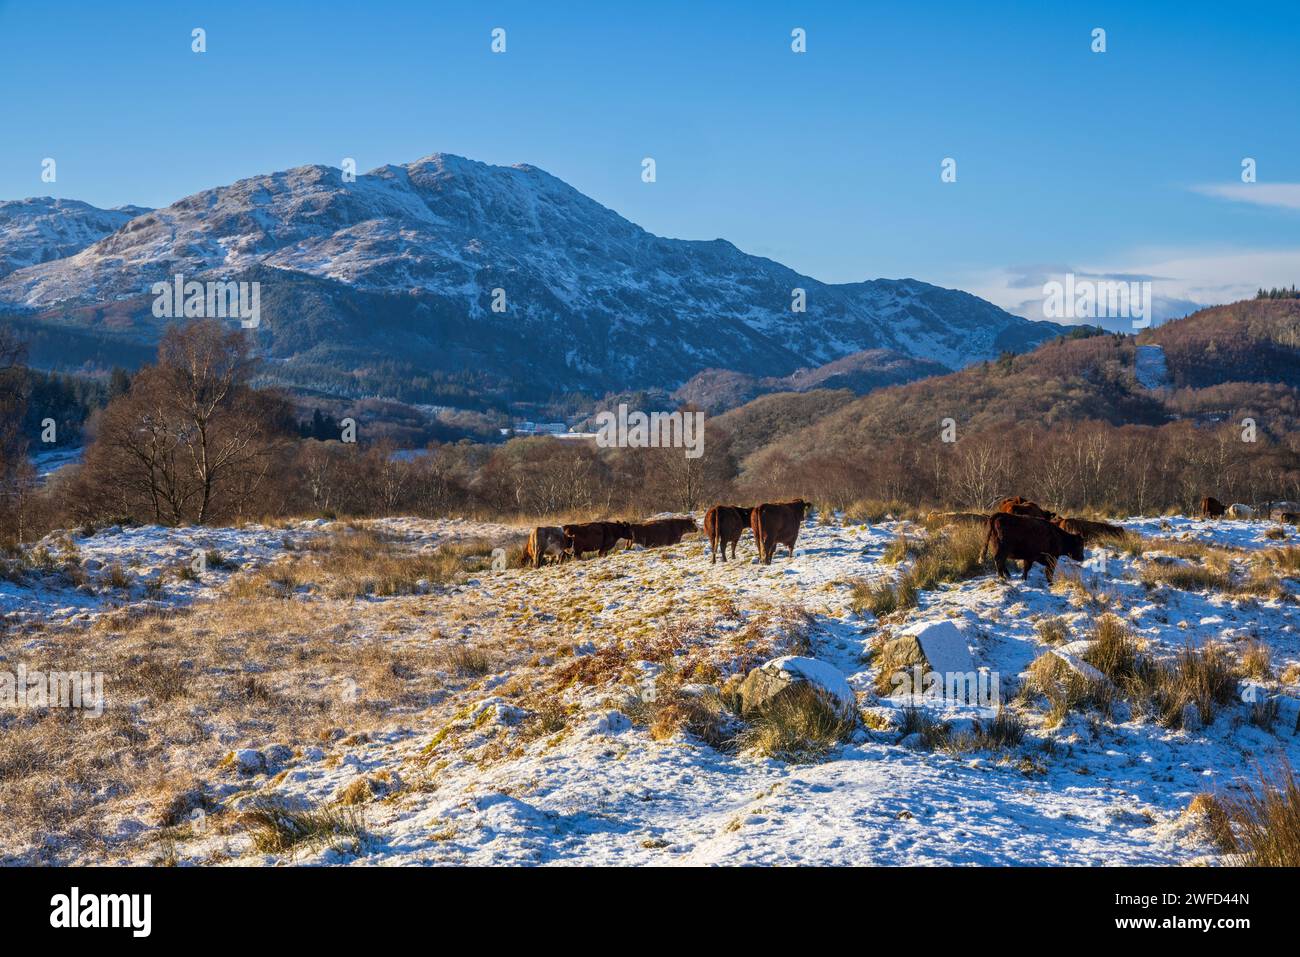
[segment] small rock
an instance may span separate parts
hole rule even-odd
[[[292,758],[293,754],[293,749],[284,744],[277,743],[269,746],[263,753],[265,761],[268,767],[274,766],[282,763]]]
[[[260,751],[253,749],[240,749],[233,752],[230,758],[231,765],[242,774],[252,774],[266,771],[267,764],[264,754]]]
[[[817,659],[800,656],[784,656],[767,662],[751,671],[740,687],[743,715],[767,707],[800,685],[816,688],[821,697],[845,717],[856,715],[857,698],[843,674],[831,665]]]

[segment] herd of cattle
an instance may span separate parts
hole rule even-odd
[[[1217,518],[1250,519],[1256,517],[1257,509],[1248,505],[1240,504],[1225,505],[1217,499],[1209,496],[1202,498],[1200,511],[1203,518]],[[1292,502],[1270,503],[1264,508],[1269,517],[1275,517],[1283,523],[1300,525],[1300,506]]]
[[[980,524],[986,530],[979,561],[983,562],[991,553],[999,578],[1008,578],[1007,560],[1022,561],[1025,581],[1034,563],[1042,563],[1049,584],[1060,556],[1083,562],[1085,544],[1126,535],[1121,525],[1060,516],[1019,495],[999,500],[990,513],[960,512],[934,512],[930,518],[950,523]],[[603,558],[621,542],[648,547],[674,546],[697,528],[693,518],[664,518],[641,523],[622,521],[600,521],[536,527],[530,534],[524,550],[524,562],[538,569],[549,556],[556,564],[594,552]],[[711,563],[726,559],[728,546],[735,561],[738,542],[746,529],[752,530],[761,563],[770,564],[778,545],[785,545],[791,558],[803,520],[812,506],[804,500],[797,500],[751,506],[715,505],[706,512],[703,530],[709,541]],[[1203,517],[1253,518],[1256,510],[1244,505],[1225,506],[1213,497],[1205,497],[1200,505]],[[1300,512],[1280,511],[1281,521],[1300,524]]]
[[[677,545],[685,535],[698,530],[694,520],[690,517],[657,519],[641,523],[622,521],[600,521],[536,527],[530,534],[524,549],[524,562],[538,569],[547,557],[558,563],[594,552],[603,558],[622,541],[646,547]],[[748,506],[714,505],[704,516],[704,531],[710,542],[711,561],[715,562],[719,551],[725,563],[728,543],[734,560],[737,545],[745,529],[752,529],[761,561],[770,564],[777,545],[785,545],[792,556],[802,521],[812,506],[803,500]]]

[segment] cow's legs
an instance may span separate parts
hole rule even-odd
[[[1046,579],[1049,585],[1053,582],[1053,577],[1056,565],[1056,559],[1051,556],[1045,556],[1044,561]]]
[[[994,556],[994,561],[997,572],[999,578],[1005,580],[1009,578],[1007,563],[1007,556],[1003,551],[997,551]]]
[[[1023,569],[1022,580],[1027,581],[1031,569],[1034,563],[1033,559],[1027,558],[1023,560]]]

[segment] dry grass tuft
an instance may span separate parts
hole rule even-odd
[[[1255,640],[1250,640],[1246,645],[1241,654],[1239,672],[1242,677],[1264,680],[1270,679],[1273,674],[1272,658],[1270,648],[1262,642]]]
[[[738,736],[737,743],[742,750],[795,763],[813,762],[821,759],[850,736],[856,724],[854,718],[846,716],[834,707],[819,690],[808,684],[796,684],[784,693],[775,697],[768,706],[752,714],[749,726]]]
[[[1238,846],[1232,828],[1229,813],[1222,803],[1212,794],[1203,792],[1195,796],[1189,804],[1185,815],[1196,820],[1208,839],[1222,852],[1237,852]]]
[[[1150,561],[1142,567],[1141,578],[1143,584],[1152,587],[1166,585],[1180,590],[1191,591],[1205,590],[1226,592],[1232,590],[1232,580],[1230,572],[1205,566],[1168,564]]]
[[[851,600],[853,609],[858,613],[868,610],[880,618],[897,611],[916,607],[920,593],[946,583],[959,581],[978,575],[983,567],[979,557],[984,541],[984,528],[972,525],[954,525],[933,533],[927,538],[914,541],[901,538],[888,547],[885,560],[902,561],[911,555],[912,561],[893,584],[886,581],[855,581]]]
[[[1021,693],[1026,700],[1041,697],[1046,701],[1045,723],[1048,728],[1059,726],[1072,712],[1086,708],[1095,708],[1105,715],[1110,713],[1115,701],[1115,690],[1099,681],[1090,680],[1076,671],[1053,653],[1048,652],[1033,661],[1029,667],[1026,681]]]
[[[850,601],[852,610],[859,616],[869,612],[880,619],[892,613],[899,608],[898,594],[894,584],[884,579],[871,580],[860,579],[853,581]]]
[[[352,808],[334,807],[302,811],[288,809],[271,802],[265,802],[242,812],[240,816],[241,823],[249,829],[255,849],[262,853],[295,855],[298,851],[315,849],[328,846],[357,853],[366,835],[360,816]]]
[[[1300,546],[1289,546],[1284,548],[1273,549],[1266,553],[1266,559],[1280,570],[1290,575],[1295,575],[1300,572]]]
[[[1205,724],[1211,723],[1219,709],[1235,701],[1237,680],[1232,658],[1226,648],[1216,644],[1209,644],[1199,650],[1187,645],[1173,662],[1161,662],[1152,669],[1145,685],[1149,688],[1160,722],[1170,727],[1182,727],[1184,715],[1189,704],[1195,706],[1201,722]]]
[[[1247,787],[1243,797],[1228,802],[1228,813],[1235,828],[1235,842],[1241,855],[1241,863],[1258,867],[1300,867],[1300,784],[1288,764],[1284,764],[1272,777],[1259,768],[1257,782]]]
[[[438,656],[439,663],[447,670],[462,677],[483,677],[494,672],[497,666],[497,662],[493,654],[485,648],[467,644],[457,644],[441,650]]]
[[[870,524],[878,523],[892,516],[897,519],[914,517],[917,511],[913,506],[896,500],[888,501],[877,499],[863,499],[854,502],[844,510],[845,523]]]
[[[935,718],[923,708],[907,707],[903,712],[902,722],[899,730],[901,738],[905,739],[915,735],[919,735],[918,747],[922,750],[930,751],[946,749],[950,746],[952,737],[951,725]]]
[[[1036,628],[1039,639],[1044,643],[1051,645],[1067,644],[1070,640],[1069,625],[1063,617],[1054,617],[1038,621]]]
[[[1141,645],[1122,621],[1114,615],[1104,615],[1096,622],[1091,637],[1094,643],[1084,656],[1084,660],[1116,684],[1121,684],[1139,679],[1146,665],[1145,660],[1140,655]]]

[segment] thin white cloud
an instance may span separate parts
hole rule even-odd
[[[1238,183],[1234,184],[1204,184],[1191,187],[1194,192],[1220,199],[1269,207],[1300,210],[1300,183]]]
[[[958,279],[951,284],[986,299],[1015,314],[1034,319],[1045,319],[1043,284],[1071,271],[1078,279],[1127,281],[1144,280],[1152,282],[1154,320],[1158,323],[1209,306],[1253,298],[1258,288],[1283,287],[1300,282],[1300,247],[1287,249],[1143,249],[1108,262],[1033,266],[1015,265]],[[1108,320],[1097,323],[1124,331],[1133,331],[1128,320]]]

